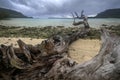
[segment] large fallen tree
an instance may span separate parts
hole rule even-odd
[[[37,79],[44,80],[120,80],[119,77],[120,77],[119,72],[119,64],[120,42],[120,38],[116,36],[111,36],[106,30],[102,30],[102,45],[99,53],[92,59],[91,60],[81,64],[77,64],[77,63],[67,56],[68,47],[70,43],[71,40],[67,38],[68,39],[67,43],[62,37],[58,36],[54,37],[44,41],[39,45],[34,46],[30,45],[26,45],[25,43],[20,40],[18,40],[18,45],[19,43],[20,48],[15,48],[11,46],[13,45],[9,46],[1,45],[0,52],[0,79],[3,80],[39,80]],[[51,39],[52,40],[58,41],[52,43]]]
[[[58,35],[53,36],[46,40],[45,40],[40,44],[33,46],[34,45],[29,45],[25,44],[22,40],[18,40],[17,42],[19,46],[19,48],[12,47],[14,46],[12,45],[8,46],[4,45],[1,45],[0,48],[0,77],[5,79],[6,80],[18,79],[19,80],[26,80],[30,79],[33,80],[40,79],[42,80],[43,75],[43,73],[45,77],[45,74],[49,72],[53,66],[54,63],[58,60],[66,56],[68,56],[68,48],[70,44],[81,37],[87,36],[86,35],[89,31],[89,29],[84,29],[83,31],[79,30],[76,32],[72,34],[69,34],[63,37],[62,37]],[[39,76],[39,77],[36,76],[40,75]],[[32,77],[35,76],[37,77]]]
[[[18,42],[19,48],[16,48],[11,45],[10,46],[2,45],[0,47],[0,80],[120,80],[119,78],[120,78],[119,74],[120,72],[119,68],[120,68],[119,62],[120,58],[119,59],[120,51],[120,39],[119,37],[110,35],[107,31],[103,29],[101,30],[102,36],[102,45],[99,53],[92,59],[91,60],[81,64],[76,63],[75,61],[70,58],[69,57],[68,52],[68,48],[71,43],[78,39],[83,37],[87,35],[90,30],[89,27],[85,27],[84,29],[75,31],[71,34],[67,34],[63,36],[55,35],[45,40],[40,44],[34,46],[26,44],[21,40],[16,41]]]

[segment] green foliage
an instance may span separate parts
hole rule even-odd
[[[100,30],[98,29],[91,29],[89,33],[88,32],[88,37],[86,38],[93,39],[100,39]]]
[[[2,19],[9,18],[9,14],[5,12],[0,12],[0,19]]]
[[[0,19],[11,18],[28,18],[28,17],[19,12],[13,10],[2,8],[0,8]]]
[[[65,36],[67,33],[68,35],[72,34],[77,31],[81,29],[82,28],[76,27],[69,27],[65,28],[57,27],[39,27],[41,28],[35,27],[24,27],[26,28],[17,27],[11,26],[13,27],[8,27],[0,25],[0,37],[22,37],[37,38],[48,38],[54,35],[59,34],[57,35]],[[91,29],[87,36],[83,38],[95,39],[98,39],[100,36],[99,30],[93,29]]]
[[[109,9],[104,11],[100,13],[95,17],[100,18],[120,18],[120,8],[116,9]]]
[[[118,34],[116,35],[120,36],[120,25],[116,25],[115,27],[115,25],[111,25],[111,26],[105,28],[108,29],[112,32],[110,33]]]

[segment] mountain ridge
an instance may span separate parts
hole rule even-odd
[[[0,8],[0,14],[1,18],[3,15],[7,15],[6,19],[7,18],[29,18],[29,17],[24,15],[20,12],[13,10],[4,8]]]
[[[102,12],[98,13],[95,17],[96,18],[120,18],[120,8],[117,8],[113,9],[108,9]]]

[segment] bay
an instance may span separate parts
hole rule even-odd
[[[40,19],[26,18],[12,18],[10,19],[2,20],[0,21],[0,25],[10,26],[14,26],[27,27],[39,27],[54,26],[60,26],[71,27],[75,27],[71,24],[73,23],[73,19]],[[119,25],[120,23],[120,19],[118,18],[91,18],[89,19],[88,20],[88,21],[91,27],[96,28],[98,28],[102,26],[102,24],[111,25]],[[80,20],[76,20],[76,23],[78,21],[82,21],[81,18]],[[79,25],[81,27],[84,25]]]

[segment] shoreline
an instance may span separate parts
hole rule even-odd
[[[0,44],[10,45],[11,43],[16,47],[18,46],[16,42],[19,39],[23,40],[26,44],[31,44],[33,45],[40,44],[43,40],[48,38],[52,36],[57,34],[62,36],[71,34],[80,29],[83,29],[79,27],[73,27],[65,28],[60,26],[55,28],[56,27],[43,27],[39,28],[33,27],[27,28],[15,27],[1,26],[0,24]],[[71,44],[69,48],[69,53],[72,59],[74,59],[76,62],[81,63],[85,61],[87,61],[94,57],[98,52],[99,51],[101,42],[100,41],[100,33],[99,31],[101,30],[97,29],[91,28],[90,33],[82,39],[80,39]],[[120,25],[116,26],[112,25],[114,26],[108,27],[106,28],[109,30],[113,33],[118,33],[116,34],[120,35],[120,27],[119,27]]]
[[[0,25],[3,24],[1,25],[12,26],[19,26],[24,27],[22,26],[26,27],[24,26],[29,27],[33,27],[31,26],[36,27],[41,27],[52,26],[56,27],[54,26],[61,26],[70,27],[74,27],[72,24],[74,20],[72,19],[36,19],[26,18],[28,19],[24,18],[11,18],[11,20],[1,20]],[[89,23],[92,28],[97,28],[101,27],[102,24],[105,24],[109,26],[114,25],[119,25],[120,23],[120,19],[118,18],[99,18],[95,19],[89,19]]]
[[[5,26],[0,25],[0,37],[17,37],[15,38],[20,37],[27,38],[25,37],[30,38],[37,38],[37,39],[41,38],[45,39],[57,34],[58,35],[62,36],[71,34],[75,32],[76,31],[83,29],[83,27],[68,27],[60,26],[54,27],[50,26],[46,27],[39,27],[41,28],[35,27],[27,27],[29,28],[25,27],[19,27],[11,26],[13,27]],[[91,28],[89,29],[91,29],[88,37],[87,35],[86,38],[91,39],[99,39],[100,33],[99,34],[99,29]]]

